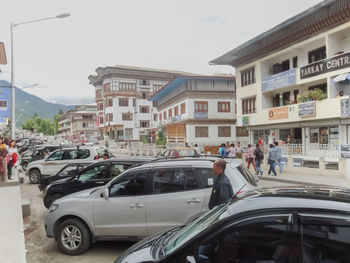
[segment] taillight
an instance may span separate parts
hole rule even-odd
[[[241,191],[239,191],[235,194],[238,194],[236,195],[244,193],[246,191],[239,190]]]
[[[98,160],[99,158],[99,156],[97,154],[94,158],[94,160]]]

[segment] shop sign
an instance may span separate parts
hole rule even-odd
[[[285,87],[293,85],[297,84],[296,83],[296,68],[289,70],[266,77],[262,79],[262,82],[261,86],[262,92],[265,92]]]
[[[243,116],[242,119],[242,126],[249,126],[249,116]]]
[[[348,67],[350,66],[350,52],[343,54],[327,59],[317,62],[311,64],[304,67],[300,68],[300,79],[303,79],[311,77],[329,72],[337,70]]]
[[[10,89],[8,88],[3,88],[5,89],[0,89],[0,123],[6,123],[6,120],[9,118],[10,114],[9,102],[10,96]]]
[[[350,158],[350,145],[341,145],[341,157],[346,158]]]
[[[314,115],[316,114],[316,110],[315,109],[316,105],[315,101],[312,102],[302,103],[298,105],[299,109],[299,116],[303,117],[306,116]]]
[[[208,113],[206,112],[194,112],[194,118],[197,119],[208,119]]]
[[[304,165],[304,160],[301,158],[293,158],[293,167],[303,167]]]
[[[350,117],[350,99],[348,98],[344,99],[341,99],[341,118],[346,118]]]
[[[288,165],[288,157],[282,157],[280,161],[281,161],[281,164],[285,166],[286,165]]]
[[[268,109],[268,119],[271,120],[285,119],[288,118],[288,106],[284,106],[286,107],[280,107]]]

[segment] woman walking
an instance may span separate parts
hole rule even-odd
[[[261,164],[264,158],[264,154],[261,149],[261,145],[260,144],[256,144],[256,148],[254,152],[255,157],[255,161],[257,170],[257,175],[263,175],[263,171],[261,169]]]
[[[274,147],[274,145],[272,144],[269,145],[270,148],[268,154],[268,163],[270,166],[270,168],[268,172],[268,175],[270,175],[271,171],[273,172],[274,176],[277,176],[277,174],[275,170],[276,157],[276,153]]]
[[[8,149],[7,160],[8,180],[12,180],[11,175],[12,177],[12,168],[16,165],[17,161],[18,155],[16,144],[16,141],[14,140],[10,140]]]
[[[257,172],[256,163],[255,165],[255,160],[254,149],[250,146],[252,145],[248,144],[248,151],[247,153],[248,163],[247,167],[249,171],[250,165],[251,164],[252,164],[254,168],[255,173]]]
[[[6,182],[7,180],[7,162],[6,164],[7,149],[6,145],[3,142],[3,138],[0,137],[0,182]]]

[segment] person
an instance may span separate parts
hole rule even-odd
[[[12,180],[12,168],[16,166],[17,167],[18,165],[17,160],[18,154],[16,146],[16,141],[14,140],[10,140],[8,148],[7,159],[7,163],[8,179],[11,180]]]
[[[262,140],[259,136],[258,143],[260,145],[260,149],[262,149]]]
[[[48,154],[48,150],[44,150],[43,154],[44,156],[44,160],[46,158]]]
[[[6,144],[3,143],[3,138],[0,137],[0,182],[6,182],[7,180],[7,166],[6,162],[7,150]]]
[[[261,151],[261,146],[260,144],[256,144],[256,148],[254,152],[255,158],[256,167],[257,171],[257,175],[263,175],[263,171],[261,169],[261,164],[264,158],[264,154],[262,150]]]
[[[269,176],[271,174],[271,170],[275,177],[276,175],[277,177],[277,174],[275,170],[276,155],[275,151],[274,146],[273,144],[270,144],[269,147],[270,148],[268,154],[268,163],[270,166],[268,173]]]
[[[254,149],[250,146],[252,145],[248,144],[248,150],[247,154],[248,162],[247,167],[249,171],[250,165],[251,164],[252,164],[254,168],[256,174],[257,170],[255,162],[255,160]]]
[[[109,159],[109,155],[107,151],[105,151],[103,155],[103,160]]]
[[[220,156],[220,157],[224,158],[226,154],[226,148],[224,143],[223,142],[220,146],[218,153]]]
[[[209,209],[211,209],[221,204],[228,202],[233,195],[233,190],[230,182],[224,172],[226,168],[226,161],[221,159],[214,162],[213,167],[213,171],[214,173],[217,177],[214,183],[211,194],[209,202]]]
[[[243,156],[243,148],[241,146],[240,142],[237,142],[236,153],[236,157],[238,158],[242,158]]]
[[[292,143],[292,139],[290,134],[288,134],[287,139],[287,144],[291,144]]]
[[[108,149],[109,146],[109,143],[106,139],[105,144],[105,145]]]
[[[235,158],[236,156],[236,149],[234,144],[233,142],[230,146],[230,148],[228,150],[228,157],[231,158]]]
[[[276,161],[275,166],[279,165],[277,166],[279,166],[280,174],[282,174],[282,150],[278,143],[279,142],[275,142],[275,147],[276,157]]]
[[[201,154],[201,150],[199,146],[196,144],[195,143],[194,148],[199,155]]]

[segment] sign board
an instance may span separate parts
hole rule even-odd
[[[5,48],[4,43],[2,42],[0,42],[0,64],[6,65],[7,63]]]
[[[300,117],[315,115],[316,113],[316,103],[315,101],[311,101],[313,102],[302,103],[298,105],[299,109],[299,116],[302,116]]]
[[[242,119],[242,126],[249,126],[249,116],[243,116]]]
[[[300,158],[293,158],[293,167],[303,167],[304,165],[304,159]]]
[[[197,119],[208,119],[208,112],[194,112],[194,118]]]
[[[281,164],[285,166],[286,165],[288,165],[288,157],[282,157],[281,160]]]
[[[10,114],[9,102],[10,96],[10,88],[0,88],[0,123],[2,123],[6,122],[6,119],[8,119]]]
[[[280,107],[268,109],[268,119],[271,120],[285,119],[288,118],[288,106],[283,106],[285,107]]]
[[[334,57],[310,64],[304,67],[300,68],[300,79],[303,79],[315,76],[329,72],[337,70],[348,67],[350,66],[350,52],[349,52]]]
[[[350,117],[350,99],[348,98],[344,99],[341,99],[341,104],[340,102],[341,110],[341,118],[346,118]]]
[[[341,145],[341,157],[346,158],[350,158],[350,145]]]
[[[262,92],[265,92],[285,87],[293,85],[297,84],[296,83],[296,68],[289,70],[263,78],[261,86]]]

